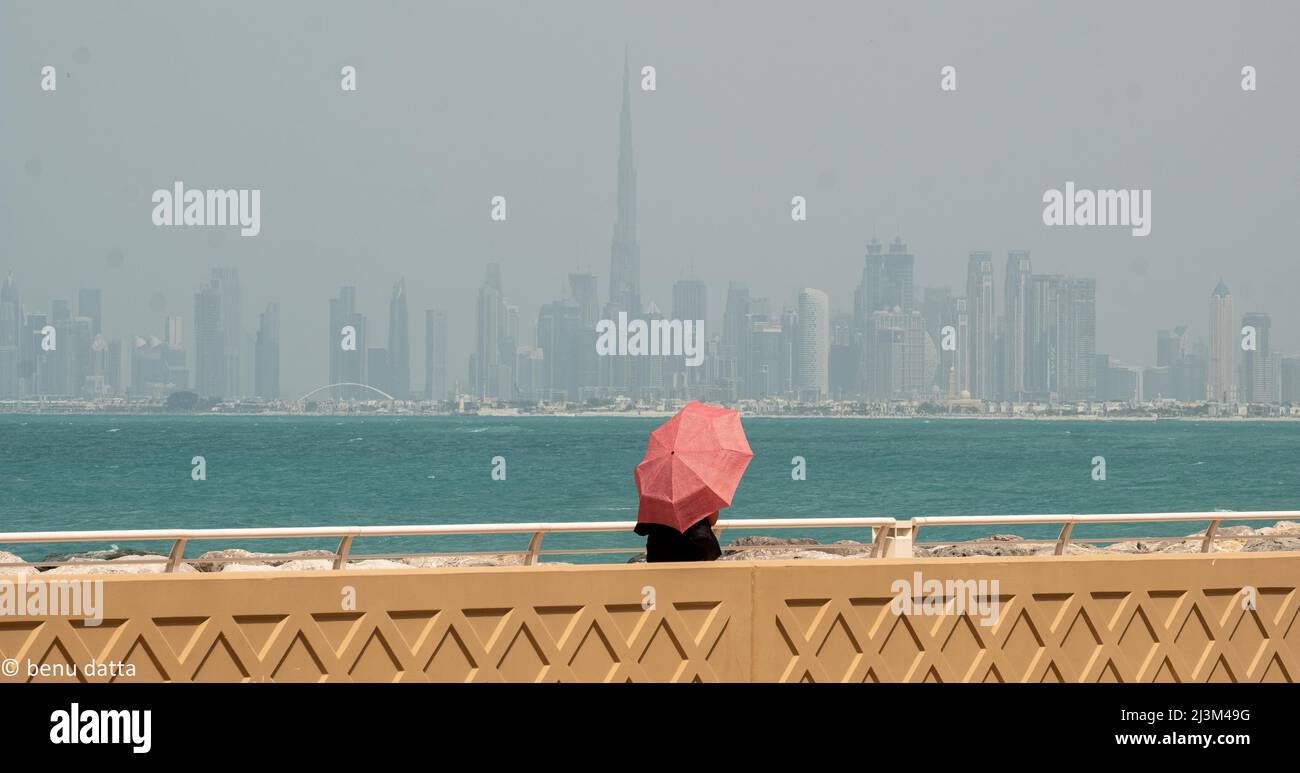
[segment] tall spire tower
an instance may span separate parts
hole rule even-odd
[[[622,108],[620,118],[620,136],[618,166],[617,215],[612,242],[609,302],[619,310],[627,311],[631,315],[640,314],[640,256],[636,238],[636,173],[633,157],[630,108],[631,86],[626,47],[625,50]]]

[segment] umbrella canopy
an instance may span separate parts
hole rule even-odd
[[[730,505],[743,474],[753,455],[743,430],[738,412],[698,402],[692,402],[651,433],[645,456],[635,469],[635,477],[639,498],[638,522],[662,524],[684,532],[698,521],[719,509]]]

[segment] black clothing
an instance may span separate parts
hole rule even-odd
[[[636,534],[647,537],[646,562],[713,561],[721,557],[721,549],[717,539],[712,530],[709,518],[705,517],[690,527],[683,533],[671,527],[652,523],[638,523],[634,530]]]

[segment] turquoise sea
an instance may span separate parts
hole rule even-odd
[[[95,529],[257,527],[320,525],[632,520],[635,516],[634,469],[659,418],[491,417],[422,418],[0,415],[0,531]],[[755,454],[728,517],[765,517],[1259,510],[1300,508],[1300,422],[889,420],[747,418],[743,422]],[[357,541],[353,553],[525,548],[528,536],[405,538]],[[1076,529],[1076,536],[1182,535],[1204,524],[1142,524]],[[545,548],[637,546],[634,534],[549,536]],[[294,541],[241,542],[242,547],[268,551],[335,546],[336,540]],[[930,529],[926,542],[1010,531],[1004,527]],[[0,546],[31,560],[58,550],[85,550],[77,545]],[[867,539],[860,531],[789,532],[826,539]],[[793,456],[806,458],[807,480],[791,480]],[[207,480],[191,480],[191,459],[205,457]],[[1107,480],[1092,480],[1094,456],[1105,456]],[[492,480],[492,457],[506,459],[506,480]],[[1057,526],[1021,528],[1023,536],[1054,536]],[[187,555],[232,544],[193,543]],[[163,543],[124,543],[120,546],[167,548]]]

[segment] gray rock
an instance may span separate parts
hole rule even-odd
[[[410,557],[402,560],[405,565],[420,568],[466,567],[517,566],[525,564],[525,557],[520,555],[504,554],[486,554],[482,555],[455,555]]]
[[[80,552],[47,554],[41,562],[59,562],[83,560],[98,560],[109,561],[125,557],[134,557],[154,555],[147,551],[131,548],[120,548],[115,544],[105,549],[93,550]]]
[[[223,571],[223,567],[236,563],[266,567],[278,566],[294,560],[305,559],[332,559],[334,552],[318,549],[278,553],[256,552],[236,548],[204,552],[193,564],[198,571],[209,572]],[[248,558],[269,559],[265,561],[233,561],[230,559],[250,559]]]
[[[784,538],[774,537],[765,535],[751,535],[732,540],[727,546],[734,547],[773,546],[804,545],[815,545],[819,543],[814,539],[804,537]]]
[[[39,573],[39,569],[26,563],[21,557],[15,554],[3,551],[0,551],[0,564],[7,564],[11,563],[20,564],[19,566],[0,566],[0,576],[10,576],[27,575]]]
[[[1258,536],[1278,536],[1291,535],[1300,536],[1300,522],[1292,521],[1280,521],[1269,527],[1263,527],[1255,531]]]
[[[1253,541],[1241,550],[1242,552],[1296,551],[1300,549],[1300,538],[1290,537],[1277,537],[1269,539]]]
[[[1039,550],[1036,546],[1028,545],[1014,545],[980,542],[961,543],[930,548],[917,548],[914,552],[918,555],[934,557],[1006,556],[1025,556],[1037,554]]]
[[[107,574],[111,575],[124,574],[159,574],[165,571],[167,557],[150,554],[140,554],[119,557],[112,560],[90,559],[76,565],[65,565],[52,568],[42,574],[46,575],[66,575]],[[198,571],[191,566],[183,564],[177,568],[176,573],[194,573]],[[143,563],[136,563],[142,558],[154,558],[157,562]]]
[[[410,565],[401,562],[387,559],[366,559],[362,560],[349,562],[346,569],[353,570],[405,569],[410,568]]]
[[[831,552],[803,549],[759,549],[757,550],[739,551],[722,556],[719,560],[727,561],[746,560],[814,560],[837,559],[842,557]]]

